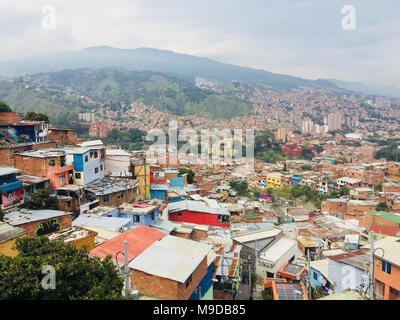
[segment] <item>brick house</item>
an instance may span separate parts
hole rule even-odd
[[[86,190],[88,197],[92,197],[94,196],[98,198],[100,206],[118,206],[126,202],[131,202],[137,198],[139,191],[138,187],[139,181],[127,178],[119,178],[107,177],[99,181],[97,181],[87,185]]]
[[[55,210],[39,210],[21,209],[19,210],[11,211],[5,214],[3,220],[11,225],[20,227],[26,230],[27,234],[29,237],[46,235],[54,232],[70,228],[71,226],[71,217],[72,213],[68,212],[61,211]]]
[[[156,241],[130,262],[129,265],[131,272],[131,281],[136,287],[140,294],[152,297],[171,300],[187,300],[199,286],[203,279],[207,274],[209,264],[207,254],[212,250],[212,246],[203,243],[169,235],[167,235],[158,241]],[[200,288],[201,291],[208,291],[209,288]],[[213,282],[207,281],[211,284]]]
[[[56,150],[47,149],[43,150],[33,150],[14,155],[15,167],[20,169],[23,174],[36,176],[44,178],[50,179],[51,190],[54,190],[65,185],[73,183],[73,164],[67,165],[65,152],[62,150]]]
[[[399,256],[400,248],[400,237],[386,237],[386,238],[379,240],[374,243],[374,248],[381,248],[385,251],[382,257],[382,250],[377,250],[374,259],[374,269],[375,291],[376,298],[386,300],[400,300],[400,254]]]
[[[396,228],[400,228],[400,215],[398,214],[381,211],[370,211],[366,216],[366,225],[368,228],[371,224],[375,224],[382,225]]]

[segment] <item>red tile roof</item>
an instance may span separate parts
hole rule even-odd
[[[141,253],[156,241],[157,241],[164,237],[166,234],[159,231],[150,227],[144,226],[140,226],[134,229],[123,233],[101,244],[90,251],[90,255],[94,255],[99,257],[103,259],[108,255],[112,255],[112,259],[115,260],[116,259],[116,255],[119,251],[124,252],[124,241],[127,240],[128,250],[128,260],[130,261]],[[124,257],[121,253],[118,256],[118,263],[124,263]]]

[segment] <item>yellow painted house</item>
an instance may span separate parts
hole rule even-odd
[[[147,163],[145,165],[143,161],[137,161],[133,163],[134,167],[134,174],[139,182],[139,187],[138,185],[139,193],[139,194],[144,196],[146,200],[147,199],[150,199],[150,165],[151,164]]]
[[[9,224],[4,222],[0,222],[0,255],[3,255],[13,257],[17,256],[18,252],[14,247],[15,242],[19,238],[25,237],[26,236],[26,232],[23,228],[17,227],[10,225]]]
[[[282,186],[282,175],[278,172],[271,172],[273,173],[268,173],[266,176],[267,185],[266,188],[281,188]]]

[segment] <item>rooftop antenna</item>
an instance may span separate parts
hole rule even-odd
[[[125,295],[125,299],[129,300],[132,296],[136,301],[139,293],[137,289],[136,291],[136,287],[134,284],[134,290],[131,289],[130,276],[130,272],[128,264],[129,264],[128,257],[128,249],[127,242],[125,239],[124,244],[124,252],[119,251],[116,255],[116,261],[118,269],[120,274],[124,275],[125,281],[124,289]],[[119,267],[118,260],[118,254],[123,254],[124,256],[124,270],[123,270]]]

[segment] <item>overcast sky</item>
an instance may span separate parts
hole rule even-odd
[[[76,50],[92,46],[105,45],[121,48],[151,47],[210,58],[223,62],[297,76],[310,79],[329,78],[373,84],[400,87],[400,0],[392,0],[248,0],[116,0],[78,1],[1,0],[0,5],[0,61],[13,60],[50,51]],[[344,5],[352,5],[355,9],[355,29],[343,29],[342,19],[349,14],[341,13]],[[56,29],[46,29],[41,25],[47,14],[41,11],[46,4],[55,8]]]

